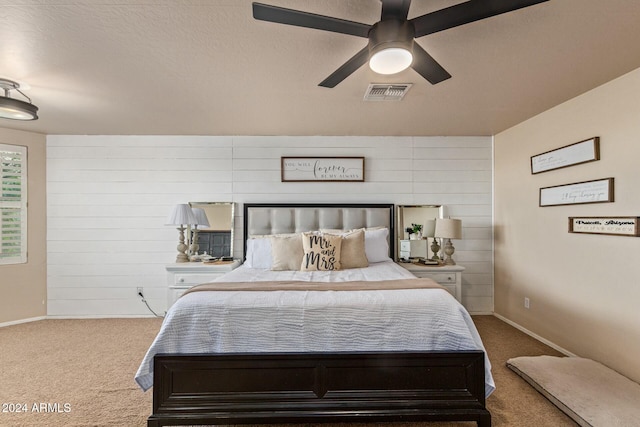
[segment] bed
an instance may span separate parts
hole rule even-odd
[[[491,418],[484,400],[495,388],[485,350],[469,314],[449,293],[428,279],[418,279],[389,259],[393,251],[394,206],[385,204],[311,204],[244,204],[245,264],[210,284],[202,285],[180,298],[167,313],[161,329],[142,362],[135,379],[144,391],[153,386],[153,410],[147,426],[209,424],[412,421],[476,421],[479,426],[490,426]],[[278,252],[281,240],[309,231],[312,244],[318,233],[345,243],[355,235],[363,242],[368,265],[343,256],[346,268],[305,271],[276,267],[298,257]],[[325,259],[310,258],[318,263]]]

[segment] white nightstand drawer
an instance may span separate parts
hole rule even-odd
[[[455,284],[456,282],[456,274],[454,273],[423,273],[419,275],[422,277],[428,277],[441,284],[449,284],[447,283]]]
[[[176,274],[174,277],[174,285],[188,285],[189,287],[203,283],[207,283],[212,281],[221,276],[225,273],[210,273],[208,274]]]

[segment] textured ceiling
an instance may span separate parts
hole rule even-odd
[[[51,134],[308,135],[492,135],[640,66],[640,0],[554,0],[417,39],[419,44],[452,74],[453,78],[433,86],[410,69],[392,77],[373,74],[365,65],[332,90],[317,85],[367,43],[363,38],[253,20],[250,0],[243,0],[0,0],[0,76],[28,84],[26,92],[40,109],[38,122],[0,121],[0,126]],[[265,3],[371,24],[379,20],[380,0],[261,0]],[[367,102],[362,99],[369,83],[414,83],[402,102]],[[453,0],[413,0],[409,18],[461,2]]]

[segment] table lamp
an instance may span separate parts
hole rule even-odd
[[[462,221],[457,219],[445,218],[447,219],[437,219],[435,229],[435,237],[440,237],[447,240],[443,250],[446,255],[444,262],[445,265],[455,265],[455,262],[452,258],[455,249],[450,239],[461,239],[462,235]]]
[[[185,225],[191,225],[195,224],[196,220],[191,208],[188,204],[176,204],[167,220],[167,225],[175,225],[180,226],[176,229],[179,231],[179,243],[177,247],[178,253],[176,260],[176,263],[188,262],[189,260],[186,253],[187,247],[185,243],[185,237],[184,235]]]

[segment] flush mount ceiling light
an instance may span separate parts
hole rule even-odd
[[[414,28],[408,21],[392,20],[381,21],[373,25],[369,33],[369,44],[368,44],[370,56],[369,63],[370,68],[376,73],[388,75],[398,73],[408,68],[413,63],[413,48]]]
[[[37,110],[38,112],[38,107],[32,104],[30,98],[21,91],[19,83],[6,79],[0,78],[0,89],[4,90],[4,96],[0,96],[0,118],[16,120],[38,120]],[[15,90],[18,92],[28,100],[28,102],[23,101],[10,97],[10,90]]]

